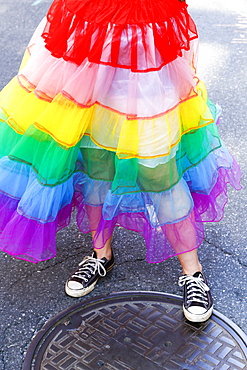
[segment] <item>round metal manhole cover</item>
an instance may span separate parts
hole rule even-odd
[[[35,337],[28,350],[25,358],[23,370],[98,370],[151,370],[155,369],[180,370],[230,370],[247,369],[247,337],[238,327],[225,317],[216,311],[210,320],[202,324],[192,324],[184,319],[181,307],[181,297],[155,292],[122,292],[111,294],[105,297],[97,297],[80,303],[64,311],[49,321]]]

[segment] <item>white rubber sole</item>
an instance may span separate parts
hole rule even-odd
[[[207,321],[211,316],[213,311],[213,305],[206,313],[202,314],[193,314],[189,312],[185,309],[184,305],[183,304],[183,309],[184,315],[188,321],[195,322],[199,323]]]
[[[67,282],[66,281],[65,290],[66,294],[72,297],[78,298],[86,295],[92,291],[95,287],[96,284],[98,280],[96,280],[91,286],[85,289],[80,289],[76,290],[74,289],[70,289],[67,284]]]

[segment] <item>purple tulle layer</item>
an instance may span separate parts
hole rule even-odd
[[[214,186],[209,194],[192,193],[194,204],[194,209],[185,219],[179,222],[165,225],[154,228],[150,224],[150,222],[142,212],[130,213],[120,213],[110,220],[101,219],[98,225],[97,229],[88,221],[93,219],[88,217],[90,212],[94,214],[97,220],[97,215],[102,214],[101,207],[94,207],[85,204],[82,193],[75,192],[73,200],[71,203],[60,210],[55,221],[43,224],[21,215],[17,212],[18,200],[9,197],[5,194],[0,194],[0,211],[1,213],[0,226],[1,235],[0,240],[0,248],[5,252],[12,255],[17,258],[24,259],[34,263],[52,258],[56,255],[56,232],[70,223],[72,213],[76,208],[77,212],[77,223],[80,230],[85,233],[96,229],[96,236],[102,238],[102,247],[106,240],[110,237],[114,227],[118,225],[138,233],[145,239],[147,250],[146,258],[149,263],[158,263],[172,256],[191,250],[192,240],[196,249],[202,242],[204,235],[202,222],[207,222],[218,221],[223,217],[224,207],[227,202],[227,184],[230,183],[234,188],[239,189],[240,171],[238,166],[234,160],[231,169],[220,168]],[[176,248],[171,247],[176,244]]]

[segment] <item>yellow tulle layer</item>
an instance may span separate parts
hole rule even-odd
[[[80,140],[84,134],[89,135],[96,144],[106,149],[115,151],[119,157],[128,158],[132,157],[147,158],[152,158],[166,155],[170,153],[172,147],[180,141],[182,135],[191,131],[212,123],[213,118],[207,104],[207,93],[204,85],[201,81],[197,86],[197,96],[195,93],[169,111],[156,117],[141,119],[130,117],[96,103],[90,106],[80,106],[66,96],[59,94],[51,101],[37,91],[29,92],[19,84],[18,79],[14,78],[2,91],[0,95],[0,106],[8,117],[7,123],[19,134],[23,134],[32,124],[40,130],[50,135],[58,144],[69,148],[75,146]]]

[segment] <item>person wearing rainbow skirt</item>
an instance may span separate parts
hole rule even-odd
[[[2,250],[18,258],[36,262],[51,258],[56,255],[55,237],[58,230],[68,225],[73,211],[77,208],[77,225],[82,232],[93,232],[93,255],[85,257],[77,269],[68,279],[65,286],[66,293],[73,297],[83,296],[92,290],[100,277],[104,276],[114,265],[111,241],[113,229],[118,224],[145,237],[148,263],[157,263],[177,254],[184,274],[179,278],[179,285],[184,287],[184,313],[187,319],[196,322],[206,321],[211,315],[213,307],[212,297],[196,251],[203,239],[203,222],[220,221],[227,198],[227,183],[240,190],[240,169],[221,141],[217,129],[219,110],[208,98],[206,88],[196,75],[197,44],[198,38],[196,26],[187,11],[187,3],[177,0],[54,0],[44,20],[37,28],[28,46],[18,75],[11,80],[0,94],[1,145],[0,180],[1,230],[0,245]]]

